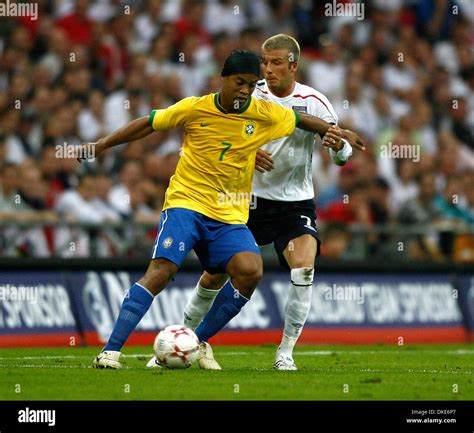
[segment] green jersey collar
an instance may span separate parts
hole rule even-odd
[[[221,105],[219,101],[219,93],[215,93],[214,96],[214,103],[218,110],[225,114],[229,114]],[[252,97],[250,97],[243,107],[237,111],[237,114],[240,114],[247,110],[251,102]]]

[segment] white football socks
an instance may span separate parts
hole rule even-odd
[[[311,307],[312,285],[314,274],[314,268],[308,267],[291,269],[291,278],[292,284],[286,305],[285,312],[285,322],[283,336],[278,352],[281,352],[291,356],[295,345],[302,331]]]
[[[190,329],[195,330],[211,307],[215,297],[216,297],[220,290],[213,290],[202,287],[199,280],[196,286],[191,297],[186,304],[184,312],[184,325]]]

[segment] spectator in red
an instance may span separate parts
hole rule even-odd
[[[344,197],[342,201],[338,201],[334,202],[326,209],[318,212],[318,218],[324,221],[338,222],[348,224],[352,224],[356,223],[368,225],[373,225],[374,219],[369,204],[369,199],[368,195],[369,189],[369,185],[363,182],[358,182],[352,186]]]
[[[203,2],[199,0],[186,0],[182,6],[182,17],[175,23],[176,37],[175,43],[176,47],[180,46],[182,41],[189,35],[197,36],[199,45],[207,45],[210,41],[210,36],[209,34],[203,25],[205,7]]]
[[[32,39],[35,39],[37,36],[41,26],[43,25],[45,21],[49,21],[50,17],[47,15],[51,13],[50,7],[48,0],[38,0],[34,3],[36,3],[38,8],[38,12],[37,16],[31,15],[26,15],[20,14],[15,18],[20,24],[28,30],[30,35]]]
[[[89,19],[87,15],[89,4],[89,0],[77,0],[75,3],[75,7],[73,13],[67,15],[61,18],[57,21],[57,25],[63,29],[64,29],[68,36],[69,40],[72,44],[77,44],[89,46],[92,39],[92,31],[93,21]]]
[[[95,79],[104,80],[105,89],[110,92],[121,86],[126,79],[126,73],[129,67],[130,59],[128,48],[131,32],[129,22],[125,15],[116,15],[110,19],[108,23],[95,23],[92,32],[93,37],[91,50],[98,67],[98,75]]]
[[[55,207],[57,196],[65,190],[66,186],[61,178],[61,160],[56,157],[56,151],[54,145],[50,145],[46,142],[47,145],[43,146],[41,153],[41,158],[39,164],[42,174],[43,179],[46,183],[47,187],[46,200],[46,205],[48,209],[52,209]]]
[[[323,231],[324,241],[321,246],[321,256],[328,260],[334,261],[347,258],[349,248],[351,240],[351,235],[345,225],[340,223],[328,223]]]
[[[355,162],[351,161],[342,166],[340,170],[340,174],[336,184],[334,183],[320,192],[316,198],[317,209],[321,210],[328,208],[334,203],[341,201],[358,179],[359,174]]]

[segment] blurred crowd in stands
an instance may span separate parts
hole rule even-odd
[[[333,164],[316,139],[313,168],[318,218],[323,229],[323,256],[335,260],[358,256],[360,246],[351,227],[388,227],[384,232],[374,231],[364,235],[365,257],[402,256],[409,260],[451,260],[474,262],[474,18],[474,6],[471,0],[376,0],[364,2],[363,16],[328,16],[324,1],[270,0],[145,0],[141,1],[99,0],[54,1],[38,0],[38,20],[27,17],[0,17],[0,220],[22,223],[27,227],[0,226],[0,256],[90,256],[91,238],[94,234],[94,255],[137,255],[137,246],[123,241],[138,236],[129,222],[158,223],[166,187],[179,159],[182,131],[160,132],[109,151],[93,163],[79,165],[74,158],[58,157],[60,146],[92,142],[137,117],[148,115],[152,108],[164,108],[185,97],[219,91],[221,83],[220,71],[224,60],[233,49],[240,48],[259,52],[263,40],[277,33],[289,33],[299,40],[302,50],[297,81],[310,85],[327,96],[338,114],[340,125],[356,130],[366,140],[368,151],[358,153],[342,168]],[[390,235],[390,227],[398,223],[407,228],[423,225],[425,233],[405,238]],[[108,227],[102,230],[61,226],[61,221],[93,223],[127,222],[119,227]],[[152,244],[153,232],[139,232],[147,255]],[[40,221],[49,223],[49,227],[36,226]]]

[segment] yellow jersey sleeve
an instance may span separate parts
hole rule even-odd
[[[291,135],[295,129],[298,123],[299,119],[297,112],[291,109],[283,107],[279,105],[273,103],[269,104],[271,108],[270,110],[270,114],[272,121],[272,126],[270,130],[270,139],[269,141],[283,137]]]
[[[160,130],[171,129],[177,127],[184,127],[192,110],[194,104],[198,98],[196,97],[189,97],[183,99],[171,106],[165,109],[160,109],[152,110],[149,117],[149,122],[154,130]]]

